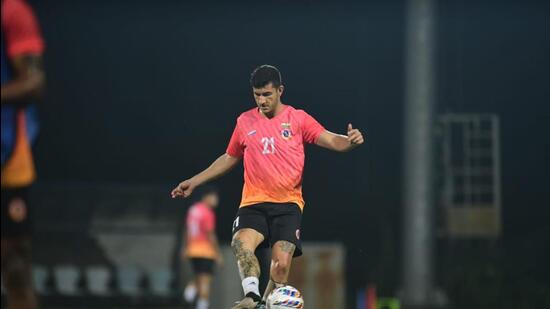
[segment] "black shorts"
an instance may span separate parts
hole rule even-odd
[[[1,237],[6,238],[26,236],[30,236],[32,231],[31,209],[28,202],[28,187],[23,188],[11,189],[1,189]]]
[[[239,229],[249,228],[253,229],[260,233],[264,236],[265,240],[260,246],[267,245],[271,247],[278,241],[282,240],[287,241],[295,245],[296,249],[294,253],[294,257],[302,256],[302,249],[300,237],[300,233],[302,212],[297,204],[291,203],[261,203],[239,208],[236,219],[233,224],[233,233],[236,233]]]
[[[195,275],[202,274],[213,274],[215,261],[213,259],[203,258],[190,258],[192,268]]]

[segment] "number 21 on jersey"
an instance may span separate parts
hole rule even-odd
[[[275,142],[274,137],[264,137],[261,140],[262,145],[263,143],[263,149],[262,154],[274,154],[275,152]]]

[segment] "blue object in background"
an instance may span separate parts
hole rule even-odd
[[[357,293],[356,304],[357,304],[356,308],[359,309],[365,309],[366,307],[366,297],[365,292],[362,288],[360,291],[359,289]]]

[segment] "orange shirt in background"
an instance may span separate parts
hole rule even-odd
[[[215,231],[215,214],[213,210],[204,203],[199,202],[190,207],[187,214],[186,221],[186,245],[184,255],[189,258],[202,258],[215,259],[217,256],[217,250],[214,244],[210,241],[209,234]]]

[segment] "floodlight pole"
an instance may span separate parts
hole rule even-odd
[[[434,94],[435,90],[434,77],[435,48],[434,27],[434,5],[432,0],[408,0],[406,28],[406,68],[404,154],[404,192],[402,274],[402,285],[401,298],[404,309],[413,308],[417,309],[431,308],[433,289],[433,242],[434,234],[433,205],[432,161],[434,108]]]

